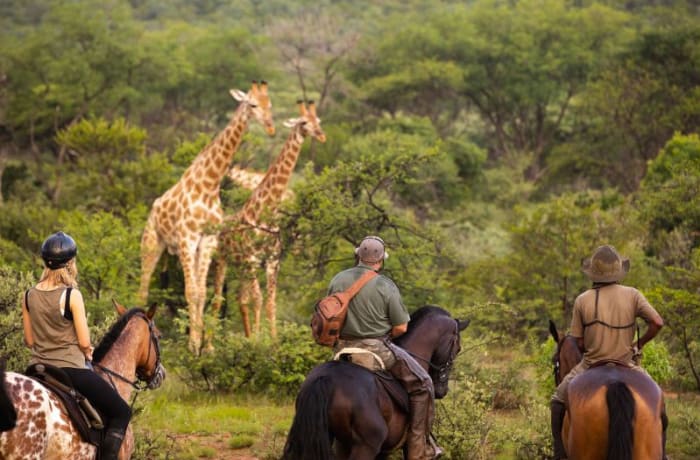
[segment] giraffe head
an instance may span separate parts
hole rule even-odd
[[[317,117],[315,105],[313,101],[308,101],[308,109],[302,100],[297,101],[301,117],[300,117],[287,120],[284,125],[293,129],[296,130],[299,141],[302,142],[305,137],[313,137],[322,143],[326,141],[326,136],[320,125],[321,120]]]
[[[258,81],[253,81],[250,89],[247,94],[240,90],[230,90],[231,96],[242,103],[247,105],[247,109],[250,115],[254,118],[263,126],[267,133],[272,137],[275,133],[275,129],[272,114],[272,105],[268,93],[268,86],[266,81],[261,81],[258,85]]]

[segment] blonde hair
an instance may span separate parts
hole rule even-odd
[[[53,269],[45,267],[40,279],[39,282],[45,282],[48,284],[55,286],[63,286],[75,288],[78,286],[77,280],[78,270],[75,258],[72,258],[64,267]]]

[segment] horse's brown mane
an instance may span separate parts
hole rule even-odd
[[[145,315],[145,310],[136,307],[131,309],[119,318],[102,339],[96,348],[93,353],[93,362],[98,363],[101,361],[119,337],[129,321],[133,316],[140,313]]]

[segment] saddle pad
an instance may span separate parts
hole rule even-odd
[[[373,372],[383,370],[385,369],[384,363],[378,355],[371,351],[357,347],[346,347],[335,353],[333,360],[335,361],[344,360],[361,366]]]
[[[59,368],[42,364],[34,364],[27,368],[24,374],[40,383],[59,398],[62,402],[70,418],[74,424],[81,437],[84,441],[95,445],[99,445],[101,435],[100,431],[92,429],[85,413],[80,406],[78,398],[84,398],[73,388],[69,377]],[[65,387],[70,387],[70,392],[65,391]]]

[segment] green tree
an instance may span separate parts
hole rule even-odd
[[[532,327],[542,331],[544,319],[551,318],[568,325],[575,297],[590,285],[580,270],[581,260],[590,255],[595,248],[602,244],[611,244],[625,254],[635,253],[635,241],[628,236],[635,233],[632,227],[619,225],[621,221],[630,220],[619,196],[613,193],[582,193],[562,195],[530,208],[518,207],[513,217],[514,223],[510,229],[512,253],[491,264],[491,272],[475,274],[480,277],[491,278],[493,283],[488,287],[493,300],[510,306],[517,312],[512,321],[497,327],[504,327],[509,334],[517,335]],[[483,266],[477,264],[478,270],[483,270]]]
[[[387,241],[390,257],[386,265],[387,272],[399,285],[408,306],[415,307],[427,302],[440,302],[446,299],[441,285],[446,281],[437,266],[447,264],[451,252],[445,245],[438,229],[425,221],[421,221],[409,205],[411,200],[417,205],[433,202],[435,196],[421,193],[433,186],[435,168],[444,158],[444,153],[426,139],[414,134],[401,134],[387,131],[356,138],[348,144],[333,168],[326,168],[318,175],[310,163],[303,171],[303,180],[294,186],[295,199],[283,206],[281,227],[285,250],[291,257],[283,266],[280,279],[285,278],[291,289],[302,283],[309,284],[310,288],[300,293],[296,288],[295,304],[308,306],[325,292],[329,278],[332,274],[353,264],[353,249],[366,234],[379,234]],[[308,315],[309,309],[304,307],[303,316]]]
[[[573,127],[572,140],[557,146],[549,161],[550,175],[549,180],[560,183],[570,181],[572,177],[584,177],[584,181],[578,180],[578,186],[608,187],[613,185],[627,193],[636,190],[645,174],[648,161],[652,160],[676,132],[687,134],[696,131],[700,123],[700,47],[700,30],[696,18],[678,18],[673,22],[643,31],[627,49],[620,53],[615,62],[597,75],[587,87],[578,104],[576,122]]]
[[[147,135],[143,129],[128,125],[124,119],[117,119],[112,122],[101,119],[93,120],[82,120],[59,132],[56,137],[59,145],[71,153],[71,160],[68,164],[68,172],[62,180],[61,206],[65,208],[77,206],[93,211],[108,210],[117,215],[125,216],[136,203],[143,203],[148,205],[177,179],[177,173],[163,154],[147,154],[145,143]]]
[[[696,133],[688,136],[676,134],[653,161],[649,163],[647,174],[643,179],[636,204],[640,209],[640,219],[647,229],[646,248],[649,253],[659,260],[664,269],[664,276],[654,289],[656,304],[665,320],[671,333],[670,342],[673,350],[685,358],[684,373],[692,377],[700,390],[699,354],[697,337],[700,332],[700,238],[700,145],[700,139]]]
[[[666,265],[673,265],[687,268],[691,252],[700,245],[700,139],[697,134],[686,135],[676,134],[665,146],[654,160],[649,163],[648,171],[642,182],[636,203],[640,210],[641,218],[648,226],[648,232],[646,248],[653,256],[657,257]]]

